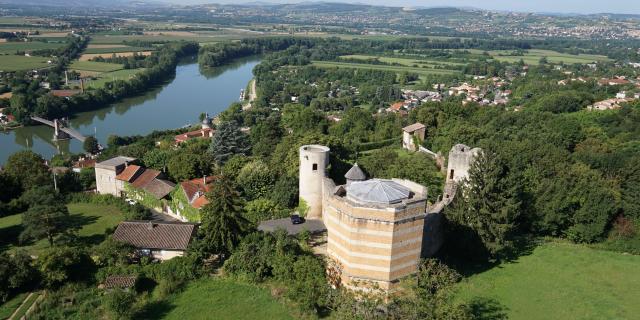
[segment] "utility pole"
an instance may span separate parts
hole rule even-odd
[[[55,189],[57,192],[58,188],[57,190],[57,184],[56,173],[54,170],[53,175],[54,187],[54,191]]]

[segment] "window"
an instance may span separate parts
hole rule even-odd
[[[318,164],[314,163],[312,167],[312,169],[313,171],[317,171],[318,169]]]
[[[453,179],[454,177],[454,171],[453,168],[450,172],[450,176],[449,179]]]

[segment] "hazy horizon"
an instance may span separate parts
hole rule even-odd
[[[368,1],[330,0],[325,2],[332,2],[355,3],[388,6],[397,6],[401,7],[408,6],[414,7],[418,6],[423,7],[445,6],[454,7],[472,7],[481,9],[507,11],[528,12],[573,13],[587,14],[592,13],[615,13],[640,14],[640,1],[636,1],[631,3],[627,0],[611,0],[606,2],[593,0],[547,0],[525,1],[486,0],[481,2],[470,0],[428,0],[424,1],[412,0],[376,0]],[[262,2],[275,3],[286,3],[317,2],[319,1],[285,0],[216,0],[211,1],[203,0],[160,0],[160,1],[178,4],[198,4],[209,3],[236,4]]]

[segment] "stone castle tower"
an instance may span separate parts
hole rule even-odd
[[[307,219],[322,219],[322,214],[323,190],[323,185],[326,174],[326,169],[329,164],[329,154],[330,150],[328,147],[319,145],[305,145],[300,148],[299,153],[300,160],[299,171],[299,198],[304,201],[308,207],[306,214]]]

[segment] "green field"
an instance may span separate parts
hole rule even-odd
[[[47,62],[49,59],[45,57],[28,57],[20,55],[0,55],[0,71],[9,72],[24,70],[40,69],[48,67],[49,65]]]
[[[425,68],[413,67],[395,66],[381,65],[365,64],[344,62],[324,61],[313,61],[313,65],[318,67],[325,68],[339,67],[340,68],[347,68],[368,69],[377,70],[390,71],[398,73],[407,72],[416,73],[420,75],[447,75],[459,73],[459,71],[454,70]]]
[[[163,308],[153,308],[145,318],[174,320],[197,319],[237,320],[270,319],[293,319],[289,313],[287,307],[276,301],[270,294],[268,290],[252,285],[239,283],[235,281],[206,278],[189,284],[185,290],[169,300]]]
[[[102,88],[108,82],[115,80],[128,80],[132,76],[145,70],[144,67],[140,69],[127,69],[119,70],[111,72],[102,73],[96,76],[95,75],[95,79],[86,80],[85,84],[87,88]]]
[[[560,242],[550,242],[539,246],[529,255],[522,256],[512,263],[505,263],[484,272],[472,276],[464,280],[459,286],[458,298],[465,302],[478,301],[489,301],[512,319],[637,319],[640,312],[640,274],[637,269],[640,264],[640,256],[629,255],[593,249],[584,246]]]
[[[99,243],[104,239],[104,235],[107,229],[115,227],[123,218],[122,212],[118,208],[111,206],[88,204],[79,203],[81,204],[69,204],[68,207],[70,214],[72,227],[78,230],[78,236],[87,243]],[[31,253],[37,254],[40,251],[48,247],[47,241],[43,240],[21,246],[18,243],[18,236],[22,230],[21,223],[21,214],[0,218],[0,252],[6,250],[20,247]]]
[[[48,49],[56,49],[64,46],[64,43],[50,43],[38,41],[33,41],[31,42],[10,42],[0,43],[0,54],[16,54],[17,51],[30,51]]]
[[[116,53],[127,52],[152,51],[156,49],[154,48],[150,48],[127,46],[123,47],[107,48],[89,48],[87,49],[82,53],[91,54]]]
[[[341,56],[341,58],[349,59],[364,60],[364,61],[369,60],[376,59],[381,62],[385,63],[394,64],[400,64],[406,66],[414,66],[423,67],[446,66],[463,66],[466,64],[462,63],[436,60],[432,59],[415,59],[396,57],[379,56],[367,55],[347,55],[345,56]]]
[[[101,72],[110,72],[123,69],[123,66],[120,64],[100,62],[88,61],[75,61],[70,65],[70,69],[86,71]]]
[[[610,60],[606,56],[581,54],[582,55],[567,54],[549,50],[540,50],[532,49],[522,56],[516,56],[508,55],[513,52],[510,50],[504,50],[488,51],[489,54],[496,59],[503,62],[508,62],[512,63],[520,61],[520,59],[524,60],[526,64],[537,65],[542,57],[547,57],[548,61],[554,63],[558,63],[563,62],[569,64],[585,64],[600,61],[606,61]]]

